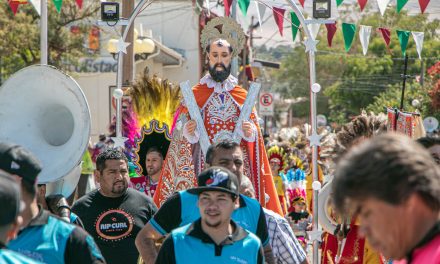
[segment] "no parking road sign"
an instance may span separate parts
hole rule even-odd
[[[274,114],[274,97],[273,93],[263,92],[260,94],[259,103],[259,114],[262,116],[273,116]]]

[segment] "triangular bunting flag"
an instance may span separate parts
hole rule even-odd
[[[17,13],[19,5],[23,4],[27,4],[27,0],[8,0],[8,3],[10,7],[14,14],[15,15]]]
[[[82,9],[83,0],[76,0],[76,4],[78,5],[79,9]]]
[[[366,4],[368,0],[358,0],[358,3],[360,7],[360,10],[363,11],[363,8],[364,10]]]
[[[299,0],[300,3],[303,8],[304,8],[304,6],[305,0]]]
[[[311,34],[313,39],[316,40],[316,38],[319,32],[321,24],[315,23],[311,23],[313,24],[308,24],[307,26]]]
[[[396,9],[397,7],[397,13],[401,13],[400,12],[404,6],[405,6],[408,1],[409,0],[397,0]]]
[[[332,45],[332,40],[337,30],[336,23],[332,23],[334,24],[325,24],[325,25],[327,29],[327,34],[328,46],[331,47]]]
[[[390,1],[391,0],[377,0],[378,5],[381,15],[383,16]]]
[[[278,27],[279,31],[281,35],[282,37],[283,35],[283,29],[284,17],[285,9],[274,7],[273,8],[273,13],[275,21]]]
[[[371,32],[372,27],[370,26],[361,25],[360,27],[359,36],[363,51],[364,56],[367,54],[369,43]]]
[[[30,0],[30,2],[38,14],[39,15],[41,15],[41,0]]]
[[[13,1],[9,0],[9,5],[14,15],[16,15],[18,9],[19,3],[18,3],[15,1]]]
[[[55,6],[58,13],[62,12],[61,11],[62,4],[62,0],[53,0]]]
[[[233,0],[225,0],[223,1],[224,3],[224,10],[225,8],[224,13],[225,13],[224,15],[225,17],[229,17],[230,13],[230,11],[232,4]]]
[[[391,33],[389,29],[385,28],[378,28],[378,29],[381,33],[384,40],[386,44],[387,48],[389,48]]]
[[[425,10],[430,1],[431,0],[419,0],[419,2],[420,8],[422,13],[424,13]]]
[[[356,30],[356,26],[355,24],[343,23],[342,26],[344,40],[345,48],[346,52],[348,52],[350,50],[354,37]]]
[[[403,57],[405,57],[406,53],[406,50],[410,33],[411,32],[407,31],[396,30],[399,40]]]
[[[250,2],[250,0],[238,0],[238,4],[241,11],[244,16],[248,15],[247,14],[247,12]]]
[[[419,59],[421,59],[421,55],[423,47],[424,36],[424,32],[412,32],[413,37],[416,44],[416,48],[419,56]]]
[[[300,24],[299,20],[295,12],[290,12],[291,17],[291,21],[292,25],[291,24],[292,32],[292,40],[295,41],[296,37]]]
[[[344,0],[336,0],[337,4],[337,6],[340,6]]]

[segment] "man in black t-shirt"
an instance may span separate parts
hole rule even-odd
[[[139,255],[134,242],[137,234],[141,229],[149,220],[157,210],[151,198],[140,192],[128,187],[129,180],[128,171],[128,163],[127,159],[123,153],[116,149],[107,149],[98,156],[96,163],[95,177],[101,188],[86,195],[76,202],[71,210],[78,215],[82,220],[86,229],[95,239],[108,264],[117,263],[132,264],[136,263]]]

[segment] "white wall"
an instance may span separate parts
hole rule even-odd
[[[168,79],[172,82],[179,83],[189,79],[191,84],[195,84],[200,80],[199,71],[199,38],[198,34],[199,26],[198,21],[198,16],[194,11],[191,1],[186,1],[166,1],[154,2],[139,15],[135,21],[135,27],[140,33],[140,26],[141,22],[145,33],[147,28],[152,30],[153,36],[156,40],[160,40],[166,47],[181,49],[185,50],[185,61],[182,67],[169,69],[164,68],[162,77]],[[159,73],[161,69],[154,68],[149,70],[153,73]]]
[[[91,114],[91,118],[92,124],[91,132],[92,142],[97,142],[99,133],[104,133],[108,134],[108,126],[110,122],[110,102],[109,98],[110,94],[109,90],[109,86],[115,85],[116,81],[116,74],[112,73],[100,73],[98,74],[82,74],[79,76],[74,77],[82,89],[85,95],[88,102]]]

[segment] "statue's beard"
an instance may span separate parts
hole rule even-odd
[[[217,82],[222,82],[228,78],[230,74],[231,70],[231,65],[230,63],[227,67],[222,63],[216,63],[218,64],[214,64],[212,68],[210,65],[208,66],[209,70],[209,72],[213,80]],[[222,70],[217,70],[218,65],[222,67]]]

